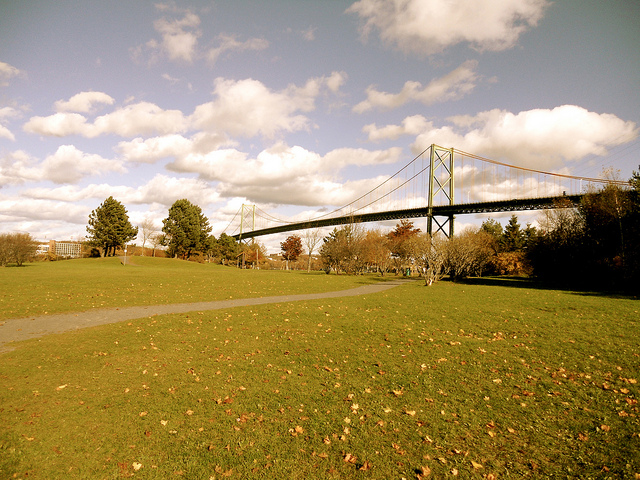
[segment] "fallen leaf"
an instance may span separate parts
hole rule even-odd
[[[481,464],[472,460],[471,461],[472,465],[474,469],[481,469],[485,467]]]
[[[142,464],[141,464],[137,462],[133,462],[132,466],[135,471],[139,471],[142,467]]]
[[[422,466],[419,470],[418,474],[417,475],[417,479],[420,480],[430,475],[431,471],[431,469],[427,466]]]
[[[357,460],[357,457],[349,453],[346,453],[344,457],[344,462],[355,464]]]
[[[405,413],[410,416],[414,416],[416,415],[416,411],[405,410]]]

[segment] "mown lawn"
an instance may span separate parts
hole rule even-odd
[[[120,259],[112,257],[104,259],[83,259],[55,262],[41,262],[26,264],[22,267],[0,268],[0,320],[52,313],[83,311],[94,308],[132,306],[221,300],[233,298],[262,297],[284,294],[312,293],[351,288],[380,280],[379,278],[342,276],[330,278],[323,272],[289,272],[258,270],[244,270],[212,264],[201,264],[172,259],[145,257],[128,257],[129,265],[123,266]]]
[[[531,288],[514,281],[513,286],[440,282],[429,289],[417,281],[377,295],[153,317],[28,341],[0,357],[0,478],[142,478],[146,479],[299,478],[638,478],[640,474],[640,411],[638,407],[640,360],[640,320],[638,300]],[[333,275],[315,278],[342,281]],[[287,272],[274,272],[289,280]]]

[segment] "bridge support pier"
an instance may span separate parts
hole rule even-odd
[[[432,235],[441,232],[449,238],[454,235],[454,215],[445,216],[441,222],[433,216],[433,212],[434,200],[438,197],[443,198],[450,205],[454,205],[454,148],[448,149],[432,144],[430,150],[430,161],[429,184],[428,203],[427,226],[427,234]],[[434,233],[434,222],[437,228]]]

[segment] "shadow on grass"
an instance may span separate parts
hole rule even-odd
[[[546,290],[556,290],[582,296],[598,296],[610,298],[627,299],[637,300],[639,295],[619,290],[607,289],[590,289],[573,285],[571,286],[559,283],[545,282],[537,279],[520,277],[476,277],[468,278],[457,283],[475,285],[500,286],[511,288],[533,289]]]

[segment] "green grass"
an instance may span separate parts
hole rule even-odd
[[[287,272],[260,270],[243,270],[211,264],[201,264],[171,259],[144,257],[134,257],[127,260],[134,263],[123,266],[118,258],[84,259],[56,262],[38,262],[19,267],[0,268],[0,319],[19,318],[27,316],[86,310],[94,308],[148,305],[221,300],[232,298],[263,297],[283,294],[312,293],[351,288],[377,280],[372,278],[341,276],[332,279],[322,272]]]
[[[152,317],[31,340],[0,356],[0,478],[158,478],[336,478],[417,479],[428,470],[430,478],[582,478],[637,478],[640,473],[640,389],[640,320],[638,300],[496,285],[440,283],[428,289],[417,281],[376,295]],[[285,272],[274,272],[289,285],[299,280]],[[316,279],[344,282],[335,275]]]

